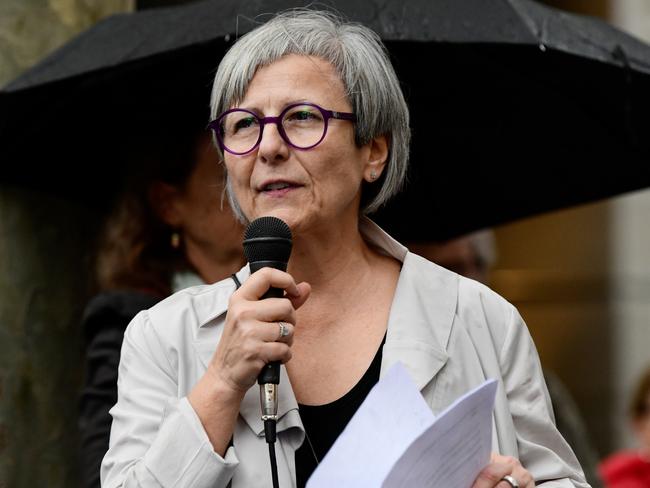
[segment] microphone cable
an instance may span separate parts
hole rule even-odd
[[[275,448],[276,436],[276,419],[266,419],[264,422],[264,430],[266,442],[268,443],[271,469],[272,484],[273,488],[279,488],[277,465]]]

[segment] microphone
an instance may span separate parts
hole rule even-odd
[[[286,271],[288,262],[292,248],[292,237],[290,229],[286,223],[280,219],[269,216],[256,219],[249,224],[245,232],[243,244],[245,257],[249,263],[251,274],[264,267],[269,267]],[[268,364],[262,369],[258,377],[258,383],[260,387],[260,399],[267,443],[275,442],[275,423],[277,419],[277,388],[280,378],[280,363],[276,361]],[[280,298],[284,296],[284,290],[271,287],[261,298]]]

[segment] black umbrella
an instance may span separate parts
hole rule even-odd
[[[407,191],[377,217],[397,236],[409,239],[441,238],[535,213],[605,197],[650,185],[650,169],[645,135],[650,125],[645,115],[650,107],[650,47],[603,22],[551,9],[528,0],[413,0],[386,2],[346,1],[336,6],[349,17],[375,29],[387,43],[412,108],[414,134],[410,180]],[[163,132],[192,117],[204,117],[210,78],[222,54],[236,36],[251,29],[266,14],[298,4],[294,1],[204,1],[187,5],[113,16],[82,34],[0,92],[0,156],[3,180],[46,187],[96,203],[108,197],[124,169],[117,147],[137,140],[145,127]]]

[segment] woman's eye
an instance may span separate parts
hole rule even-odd
[[[291,121],[311,121],[320,120],[320,117],[315,113],[309,110],[299,110],[290,113],[286,118]]]
[[[309,112],[305,111],[300,111],[295,114],[295,118],[296,118],[299,120],[305,120],[309,119],[313,117],[313,114]]]
[[[234,128],[235,133],[236,131],[249,128],[255,124],[255,118],[253,117],[247,117],[242,119],[241,119],[235,123]]]

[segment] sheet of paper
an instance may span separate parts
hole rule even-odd
[[[457,488],[468,488],[471,484],[461,485],[471,475],[472,481],[488,460],[491,443],[491,413],[497,382],[488,382],[458,400],[436,419],[403,365],[398,363],[377,383],[308,481],[307,488],[359,488],[390,488],[411,486]],[[446,468],[457,465],[453,471]],[[466,448],[464,442],[471,447]]]
[[[478,474],[489,463],[492,437],[492,413],[497,384],[496,380],[490,380],[459,399],[438,416],[434,424],[412,443],[397,462],[381,486],[385,488],[429,487],[468,488],[472,485]]]
[[[375,385],[307,483],[307,488],[342,488],[379,487],[396,461],[413,441],[434,422],[434,416],[403,365],[398,363]]]

